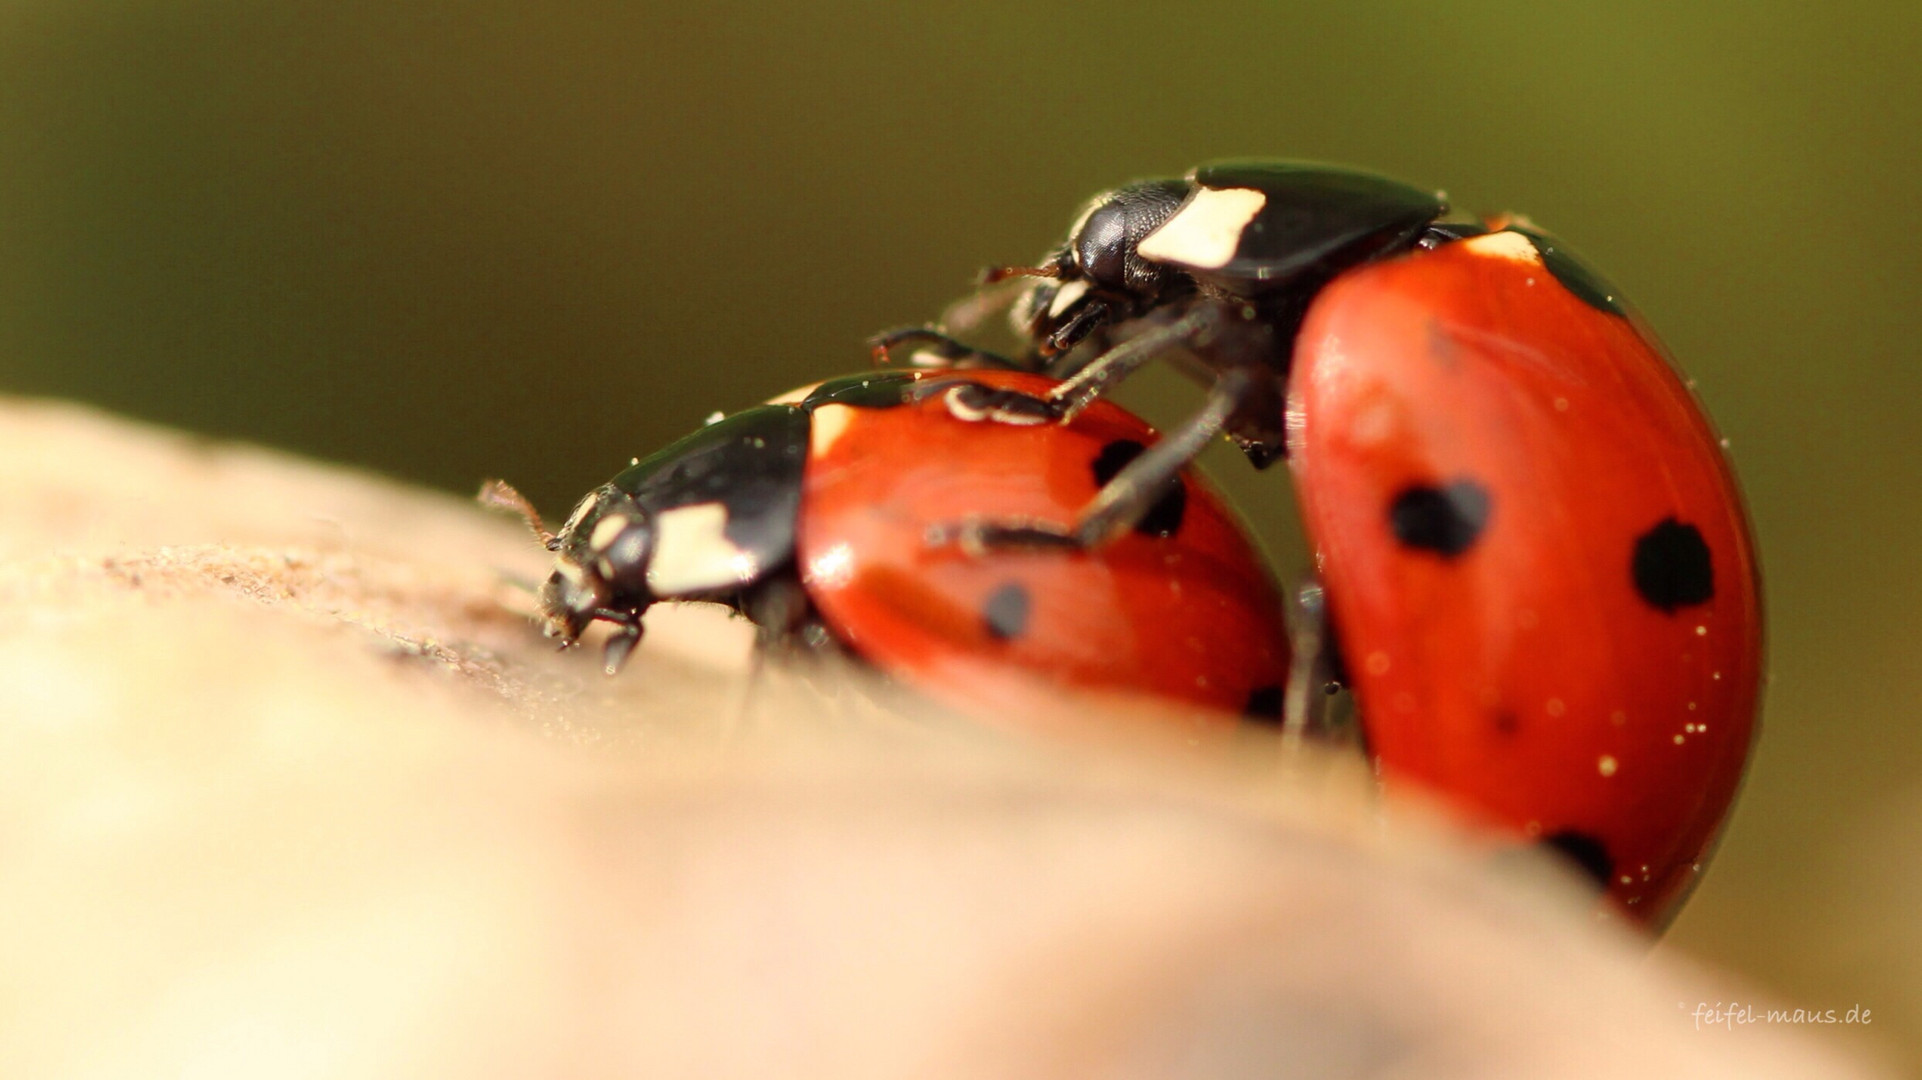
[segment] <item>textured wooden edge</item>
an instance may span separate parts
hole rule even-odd
[[[604,680],[587,655],[551,653],[517,613],[545,559],[519,528],[455,499],[257,449],[216,444],[56,404],[8,401],[0,407],[0,990],[0,1075],[709,1076],[1871,1076],[1792,1028],[1696,1029],[1689,1008],[1750,995],[1587,919],[1553,874],[1491,873],[1472,843],[1413,813],[1384,826],[1352,769],[1251,744],[1233,759],[1210,760],[1149,743],[1098,749],[1037,744],[884,707],[844,683],[782,671],[748,681],[746,629],[711,610],[665,614],[628,674]]]

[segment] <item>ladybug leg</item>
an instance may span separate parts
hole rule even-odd
[[[1176,321],[1157,326],[1099,354],[1049,393],[1041,395],[965,382],[931,384],[929,392],[946,392],[950,411],[957,419],[1026,425],[1069,421],[1145,365],[1172,350],[1211,344],[1224,322],[1220,305],[1201,306]],[[1197,434],[1201,441],[1170,468],[1161,469],[1169,476],[1180,471],[1225,424],[1225,418],[1204,433],[1188,430],[1211,410],[1205,405],[1202,413],[1162,441],[1161,445]],[[1254,386],[1237,383],[1225,390],[1242,405]],[[1103,490],[1109,500],[1131,498],[1115,488],[1119,478]],[[1216,395],[1222,393],[1227,375],[1216,381]],[[1143,464],[1135,475],[1148,474],[1152,467]]]
[[[933,327],[900,327],[869,338],[874,365],[887,366],[892,363],[894,350],[902,345],[913,344],[920,346],[910,357],[908,366],[922,368],[985,368],[1005,370],[1034,370],[1036,365],[971,346]]]
[[[785,573],[772,577],[740,596],[736,606],[757,627],[759,643],[763,650],[818,647],[820,635],[810,633],[810,628],[818,625],[815,611],[798,579]]]
[[[1292,653],[1291,667],[1284,699],[1282,732],[1285,743],[1296,745],[1323,732],[1327,723],[1327,706],[1333,684],[1331,646],[1328,630],[1325,592],[1313,575],[1290,597],[1289,622]]]
[[[1173,350],[1204,345],[1222,324],[1222,310],[1216,305],[1202,305],[1175,321],[1155,327],[1103,352],[1076,371],[1073,376],[1051,391],[1048,397],[1063,421],[1071,419],[1151,361]]]
[[[926,542],[935,546],[953,543],[974,556],[996,550],[1061,548],[1083,550],[1100,546],[1141,522],[1180,482],[1179,473],[1224,429],[1262,374],[1239,367],[1223,373],[1212,386],[1201,409],[1113,475],[1071,525],[1029,520],[1000,520],[969,519],[955,524],[929,529]]]
[[[926,380],[915,391],[916,395],[942,396],[950,415],[965,422],[991,422],[1021,426],[1030,426],[1053,423],[1060,419],[1056,406],[1049,398],[1007,388],[996,387],[972,381]]]
[[[1359,727],[1338,706],[1347,679],[1330,624],[1325,589],[1311,573],[1290,598],[1289,621],[1292,654],[1291,667],[1283,703],[1282,740],[1291,749],[1311,740],[1325,745],[1359,745]]]
[[[641,609],[627,609],[619,610],[603,608],[595,610],[593,618],[614,623],[616,627],[603,649],[603,671],[610,676],[616,675],[643,637]]]
[[[1222,432],[1255,386],[1259,374],[1244,367],[1224,371],[1210,387],[1202,408],[1131,461],[1101,488],[1092,502],[1078,515],[1072,533],[1079,547],[1097,547],[1138,524],[1179,481],[1179,474]]]
[[[770,673],[770,653],[779,650],[784,654],[793,648],[800,627],[808,615],[808,605],[797,581],[786,573],[775,575],[726,600],[726,604],[755,625],[756,645],[749,653],[740,684],[740,692],[723,731],[730,735],[744,731],[753,717],[760,687]]]

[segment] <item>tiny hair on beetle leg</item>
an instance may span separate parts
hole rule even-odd
[[[521,517],[549,551],[557,550],[559,538],[547,529],[539,513],[529,500],[510,484],[502,480],[491,479],[484,482],[475,498],[480,504],[491,509],[503,510],[514,513]]]

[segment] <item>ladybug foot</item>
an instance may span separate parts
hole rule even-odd
[[[1292,663],[1283,701],[1283,741],[1296,744],[1312,740],[1328,746],[1360,746],[1360,734],[1353,716],[1338,708],[1337,696],[1344,690],[1347,679],[1329,623],[1325,591],[1319,580],[1311,576],[1295,590],[1288,605]]]
[[[951,382],[943,381],[930,386],[929,393],[941,393],[951,417],[967,422],[991,422],[1025,426],[1053,423],[1063,420],[1067,414],[1064,404],[1051,397],[1034,395],[1020,391],[971,382]]]
[[[608,677],[617,674],[643,637],[643,629],[637,615],[629,613],[602,612],[599,617],[613,620],[618,624],[603,648],[603,670]]]

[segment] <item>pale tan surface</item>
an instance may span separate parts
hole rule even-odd
[[[1749,996],[1586,922],[1555,888],[1482,879],[1426,825],[1382,829],[1342,769],[1176,764],[1042,747],[826,700],[790,675],[765,679],[742,705],[743,628],[697,609],[668,613],[622,678],[603,680],[586,654],[555,655],[505,605],[525,604],[500,574],[539,575],[543,560],[520,529],[454,500],[258,451],[210,445],[53,405],[0,403],[0,1073],[3,1077],[1184,1076],[1862,1076],[1787,1027],[1697,1031],[1680,1006]]]

